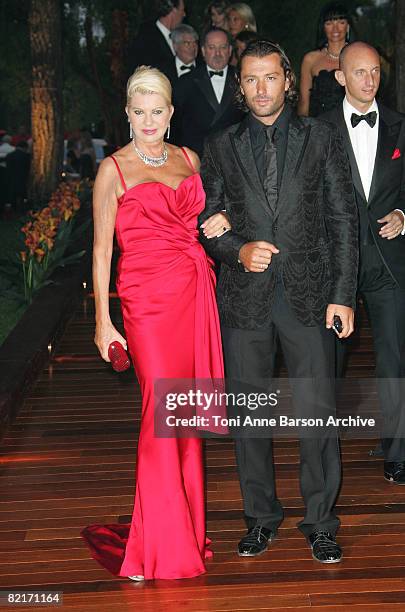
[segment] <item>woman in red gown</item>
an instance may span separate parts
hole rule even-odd
[[[101,164],[94,187],[94,262],[93,269],[96,315],[95,341],[104,360],[108,361],[108,346],[113,341],[120,341],[130,352],[142,392],[142,415],[137,457],[135,503],[131,525],[95,525],[85,528],[82,533],[95,559],[114,574],[136,580],[159,578],[167,579],[193,577],[205,572],[204,560],[211,556],[206,539],[204,485],[201,439],[195,438],[158,438],[154,436],[154,383],[157,379],[224,378],[219,324],[214,290],[215,278],[211,264],[198,240],[197,219],[205,204],[205,196],[199,174],[199,159],[192,151],[166,144],[163,139],[173,113],[170,82],[158,70],[142,66],[128,80],[126,110],[133,135],[131,142]],[[117,278],[117,289],[121,302],[126,340],[114,328],[109,315],[108,292],[114,228],[121,252]],[[225,217],[216,215],[204,224],[207,236],[218,236],[229,226]]]

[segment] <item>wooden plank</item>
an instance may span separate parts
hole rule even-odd
[[[0,459],[0,583],[2,587],[64,590],[64,609],[103,612],[140,609],[145,612],[189,611],[296,610],[314,608],[331,612],[352,606],[357,610],[405,609],[405,488],[392,486],[382,479],[382,459],[369,457],[369,452],[377,443],[376,439],[342,440],[343,484],[337,507],[343,524],[338,537],[344,549],[343,563],[335,566],[323,566],[312,560],[307,543],[295,526],[304,511],[298,480],[299,446],[297,441],[289,438],[275,440],[274,447],[278,492],[285,509],[285,517],[276,539],[266,554],[256,559],[242,559],[236,555],[236,546],[245,529],[232,440],[206,440],[205,445],[207,476],[207,525],[215,557],[207,565],[207,574],[194,579],[170,581],[157,580],[139,584],[113,577],[92,560],[80,536],[81,527],[96,522],[129,522],[133,505],[135,460],[140,422],[140,396],[134,375],[118,376],[99,360],[93,343],[92,300],[87,298],[87,314],[79,307],[63,338],[53,361],[42,373],[36,386],[27,398],[19,417],[3,440]],[[372,354],[370,330],[364,327],[350,357],[348,376],[371,376]],[[342,400],[344,410],[357,398],[356,393],[349,391]],[[113,310],[118,314],[118,305],[115,299]]]

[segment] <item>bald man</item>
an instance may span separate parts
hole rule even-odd
[[[376,376],[379,381],[378,390],[384,425],[382,444],[384,455],[384,477],[391,482],[400,485],[405,485],[405,405],[404,397],[405,377],[405,154],[405,125],[404,116],[378,103],[375,98],[380,84],[380,60],[378,52],[372,47],[362,42],[355,42],[345,47],[340,54],[340,68],[335,74],[337,80],[345,88],[346,94],[342,105],[321,117],[335,124],[341,131],[350,163],[360,221],[360,262],[358,291],[366,305],[373,336],[376,361]],[[344,342],[339,341],[338,352],[344,351]]]

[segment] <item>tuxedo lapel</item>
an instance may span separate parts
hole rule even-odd
[[[212,122],[212,124],[215,124],[227,109],[232,101],[235,94],[234,81],[234,73],[229,66],[228,69],[222,98]]]
[[[255,192],[259,202],[267,214],[271,214],[271,212],[256,165],[254,158],[247,119],[244,119],[235,134],[230,134],[231,145],[237,161],[244,176],[251,189]]]
[[[389,125],[386,121],[384,110],[384,108],[380,108],[379,129],[377,149],[369,197],[368,204],[370,206],[378,191],[379,186],[384,179],[384,175],[388,165],[392,162],[391,158],[396,146],[400,130],[400,122]]]
[[[310,125],[305,126],[296,116],[292,115],[290,121],[289,125],[287,146],[283,172],[282,177],[279,196],[275,213],[275,218],[277,217],[284,202],[288,200],[291,187],[291,181],[297,174],[303,158],[310,134],[311,129]]]
[[[337,125],[343,138],[345,148],[349,158],[353,183],[355,188],[363,200],[367,202],[358,167],[351,142],[349,132],[345,120],[343,110],[343,105],[341,104],[336,110],[336,119]]]
[[[210,80],[207,69],[206,69],[205,65],[195,70],[199,73],[194,75],[194,80],[195,82],[212,108],[216,114],[219,108],[219,104]]]

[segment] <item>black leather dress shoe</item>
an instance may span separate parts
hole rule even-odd
[[[312,555],[313,559],[322,563],[337,563],[341,561],[342,557],[342,551],[340,547],[336,542],[334,535],[327,531],[318,530],[310,534],[308,539],[312,550]]]
[[[275,536],[274,532],[266,528],[256,525],[256,526],[248,530],[248,532],[240,541],[238,545],[238,555],[241,556],[253,557],[264,553],[267,549],[269,544]]]
[[[405,485],[405,461],[400,462],[384,462],[384,478],[389,481],[395,484],[401,485]]]

